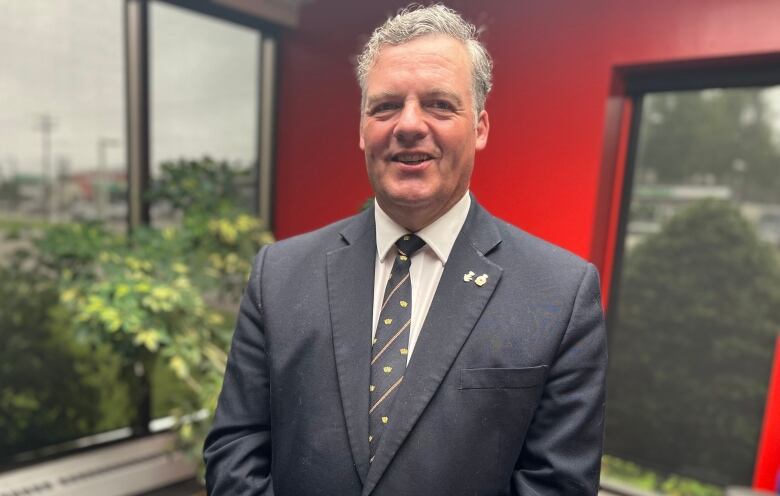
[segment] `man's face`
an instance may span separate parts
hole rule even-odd
[[[468,188],[476,151],[485,148],[489,127],[487,113],[483,110],[475,120],[470,61],[466,46],[449,36],[421,36],[402,45],[382,47],[367,77],[360,132],[360,147],[365,153],[368,176],[380,205],[396,222],[411,230],[418,230],[438,218],[460,199]]]

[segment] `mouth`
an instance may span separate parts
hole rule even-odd
[[[407,152],[403,152],[392,155],[391,160],[409,166],[414,166],[419,165],[434,158],[431,154],[417,152],[415,153]]]

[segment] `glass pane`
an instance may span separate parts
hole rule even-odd
[[[87,221],[104,221],[108,233],[124,232],[127,216],[124,129],[124,65],[122,23],[123,0],[5,0],[0,5],[0,172],[0,385],[0,464],[33,450],[124,426],[129,424],[127,392],[116,380],[117,362],[104,350],[81,345],[57,314],[58,280],[96,245]],[[49,233],[49,241],[45,245],[32,244]]]
[[[151,6],[151,60],[152,176],[155,181],[166,177],[164,164],[178,163],[180,171],[183,160],[197,169],[208,157],[216,163],[223,163],[240,173],[235,180],[242,204],[250,211],[254,211],[258,132],[259,58],[260,36],[259,31],[155,1]],[[156,202],[151,210],[154,224],[164,224],[174,220],[170,205],[164,202]]]
[[[725,89],[651,94],[644,97],[622,267],[615,297],[616,311],[612,324],[605,468],[604,476],[668,494],[717,494],[727,485],[750,485],[765,403],[774,343],[780,329],[780,116],[780,87],[747,89]]]
[[[57,221],[106,219],[117,227],[124,227],[127,208],[124,196],[125,181],[123,56],[121,22],[121,1],[96,2],[87,0],[72,0],[53,2],[42,0],[7,0],[0,7],[0,59],[4,62],[0,77],[0,93],[3,102],[0,113],[0,216]]]

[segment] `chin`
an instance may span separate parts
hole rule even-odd
[[[437,191],[428,184],[421,181],[407,181],[388,184],[386,188],[383,188],[384,196],[389,199],[401,202],[422,202],[429,201],[435,198]]]
[[[427,205],[431,203],[435,200],[432,195],[420,192],[398,192],[384,195],[385,201],[393,205],[407,207],[419,207]]]

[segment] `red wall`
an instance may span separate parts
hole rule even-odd
[[[494,90],[487,102],[492,127],[487,150],[478,154],[472,189],[481,203],[497,215],[529,231],[598,262],[606,260],[601,269],[608,277],[610,253],[592,253],[610,249],[610,244],[594,239],[594,233],[605,241],[609,230],[595,228],[615,225],[614,208],[596,208],[604,144],[615,137],[605,134],[605,119],[614,66],[780,51],[780,2],[773,0],[659,0],[644,2],[617,0],[453,0],[448,3],[487,31],[483,37],[495,61]],[[279,111],[278,115],[275,232],[281,238],[309,230],[355,212],[371,193],[366,179],[362,155],[358,147],[359,93],[350,61],[374,26],[406,2],[371,0],[317,0],[303,8],[300,28],[282,37]],[[601,196],[620,193],[602,184]]]
[[[780,334],[776,342],[774,360],[769,386],[761,434],[756,461],[753,483],[754,487],[767,490],[780,490],[780,444]]]

